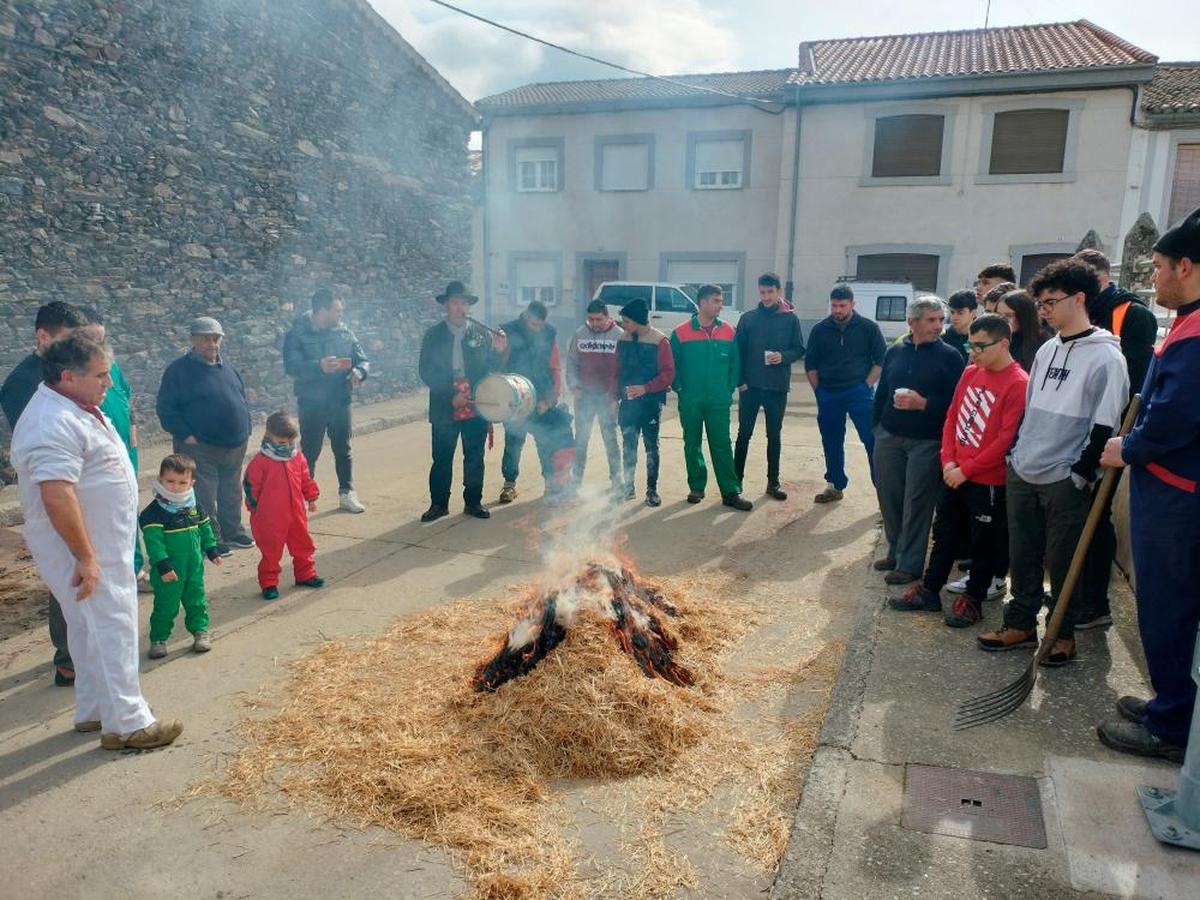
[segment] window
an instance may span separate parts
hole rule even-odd
[[[1170,204],[1167,219],[1167,227],[1172,227],[1180,222],[1191,212],[1200,206],[1200,143],[1182,144],[1176,146],[1176,154],[1171,191]]]
[[[990,161],[987,171],[991,175],[1051,174],[1064,173],[1071,109],[1023,109],[995,113],[992,129]]]
[[[1073,255],[1069,253],[1052,253],[1044,253],[1030,254],[1022,256],[1019,277],[1019,285],[1023,287],[1028,285],[1031,279],[1043,268],[1052,263]]]
[[[607,304],[619,308],[624,306],[633,300],[640,299],[646,303],[648,308],[652,308],[652,286],[646,285],[607,284],[601,290],[600,298]]]
[[[521,306],[525,306],[536,300],[550,306],[556,305],[558,298],[559,273],[557,263],[549,259],[518,259],[515,263],[515,284],[514,295]]]
[[[664,280],[676,284],[683,285],[686,292],[694,297],[699,287],[711,283],[722,288],[726,307],[737,308],[740,298],[737,286],[740,282],[741,263],[736,259],[676,259],[666,261]],[[692,311],[690,307],[684,311]]]
[[[871,178],[937,176],[941,174],[946,116],[931,114],[914,114],[875,118],[874,141]]]
[[[563,140],[554,138],[538,138],[509,142],[510,164],[510,176],[512,189],[521,192],[554,192],[562,189]]]
[[[689,313],[694,313],[697,308],[695,304],[689,296],[677,288],[660,286],[655,289],[656,293],[655,309],[662,311]]]
[[[903,296],[885,296],[881,295],[877,299],[876,303],[875,322],[906,322],[907,304],[907,298]]]
[[[625,136],[605,136],[596,138],[597,169],[596,176],[596,191],[644,191],[653,188],[653,135],[629,135]]]
[[[932,254],[912,253],[873,253],[857,255],[856,278],[865,281],[893,281],[910,282],[918,291],[937,292],[940,263],[940,257]]]
[[[688,187],[701,190],[727,190],[745,188],[749,182],[750,143],[751,131],[727,131],[688,133]]]

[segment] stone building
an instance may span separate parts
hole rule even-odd
[[[123,368],[133,385],[140,421],[155,431],[154,398],[162,370],[187,344],[187,322],[200,313],[219,317],[227,330],[227,354],[244,375],[257,413],[293,404],[280,359],[281,338],[318,284],[334,284],[347,300],[348,318],[372,357],[376,375],[364,388],[368,399],[391,395],[416,386],[415,359],[420,333],[439,313],[433,297],[451,277],[470,278],[472,200],[466,142],[476,116],[471,106],[363,0],[0,0],[0,368],[6,372],[33,346],[32,321],[38,305],[59,298],[102,309]]]

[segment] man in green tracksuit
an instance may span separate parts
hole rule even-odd
[[[675,366],[673,389],[678,394],[689,488],[688,503],[699,503],[705,496],[707,472],[701,446],[702,434],[706,432],[714,472],[724,505],[744,511],[752,509],[752,503],[741,497],[741,484],[736,474],[730,434],[730,413],[733,393],[739,383],[740,363],[734,328],[718,318],[724,302],[721,287],[709,284],[701,287],[697,295],[698,313],[673,331],[670,340]]]

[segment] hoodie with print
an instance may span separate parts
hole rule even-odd
[[[1128,399],[1128,372],[1118,339],[1103,329],[1093,328],[1067,339],[1058,334],[1039,349],[1030,372],[1025,414],[1009,461],[1019,478],[1031,484],[1050,484],[1072,477],[1078,484],[1095,482],[1104,443],[1115,432]]]

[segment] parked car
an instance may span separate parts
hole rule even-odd
[[[621,308],[632,300],[640,298],[646,301],[650,309],[650,325],[668,334],[678,325],[692,317],[698,310],[695,300],[695,289],[689,285],[653,282],[620,282],[600,283],[592,298],[602,300],[608,305],[612,316],[617,317]],[[741,313],[729,307],[725,307],[720,315],[723,320],[736,327]]]
[[[855,311],[866,318],[874,320],[879,326],[883,337],[890,341],[907,333],[907,307],[917,293],[910,282],[871,281],[859,281],[852,278],[843,278],[838,280],[848,285],[854,293]]]

